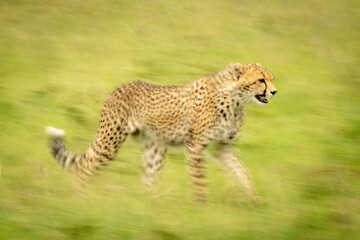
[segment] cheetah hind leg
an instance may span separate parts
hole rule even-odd
[[[145,137],[143,140],[143,159],[144,173],[143,182],[146,186],[150,188],[154,187],[158,181],[161,174],[162,168],[165,162],[165,154],[168,148],[164,144],[161,139],[154,139]]]

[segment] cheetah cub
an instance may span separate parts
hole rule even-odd
[[[155,184],[158,179],[165,160],[165,155],[168,146],[184,144],[188,165],[188,170],[193,186],[194,196],[200,200],[204,198],[205,189],[203,166],[203,151],[207,144],[215,142],[220,144],[220,162],[232,173],[237,177],[250,199],[255,199],[256,191],[249,173],[243,163],[231,150],[230,146],[236,139],[244,122],[244,108],[253,102],[263,105],[268,104],[268,99],[272,97],[278,92],[272,81],[274,76],[259,64],[247,64],[235,63],[216,73],[210,74],[182,86],[160,86],[140,81],[119,86],[107,99],[101,112],[100,127],[94,141],[85,153],[79,154],[68,152],[61,138],[66,132],[48,126],[47,131],[51,136],[51,153],[62,168],[75,174],[78,180],[83,183],[102,165],[113,159],[128,135],[133,135],[141,141],[143,148],[143,162],[145,169],[144,183],[150,187]]]

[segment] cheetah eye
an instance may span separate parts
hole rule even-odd
[[[265,83],[265,79],[259,79],[260,84],[261,83]]]

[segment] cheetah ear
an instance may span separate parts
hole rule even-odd
[[[233,64],[232,68],[232,72],[233,80],[235,81],[239,81],[240,78],[243,73],[243,65],[239,63],[235,63],[237,64]]]

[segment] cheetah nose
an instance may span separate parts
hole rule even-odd
[[[272,93],[270,94],[274,95],[279,91],[275,90],[270,92]]]

